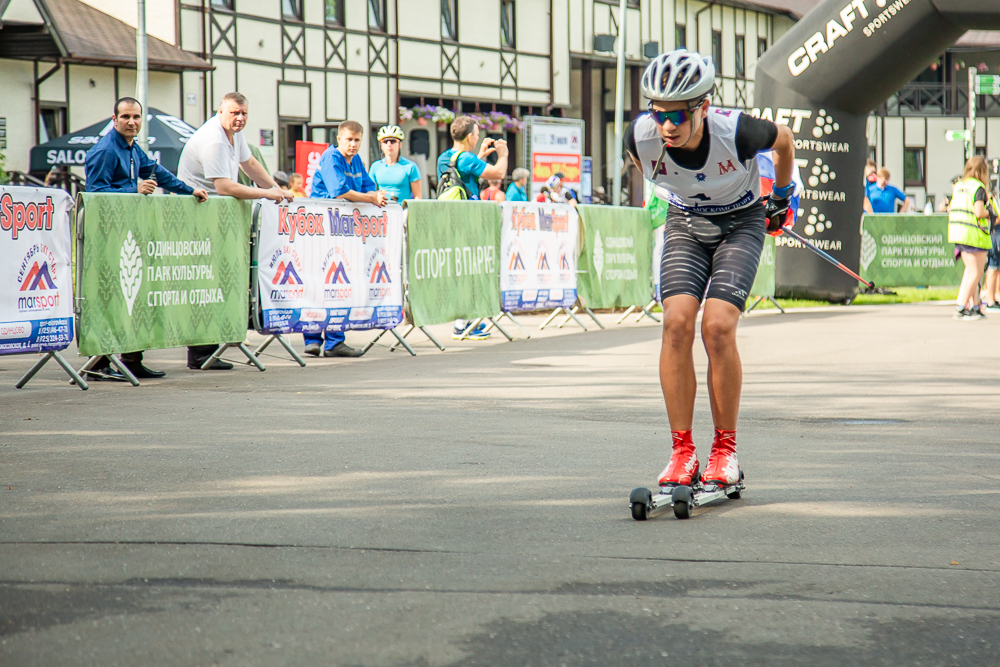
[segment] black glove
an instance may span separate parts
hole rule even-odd
[[[787,214],[789,207],[790,199],[787,197],[776,197],[772,192],[767,201],[765,207],[765,213],[767,220],[766,228],[768,233],[774,235],[780,234],[782,228],[787,222]]]

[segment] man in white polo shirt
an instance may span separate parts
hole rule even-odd
[[[280,203],[295,198],[292,193],[279,187],[261,164],[252,155],[243,132],[248,116],[248,103],[246,97],[236,91],[224,95],[216,114],[202,125],[188,140],[179,160],[178,177],[196,188],[204,188],[208,193],[249,200],[264,198]],[[217,348],[214,344],[188,347],[187,367],[198,370]],[[237,180],[240,169],[256,183],[258,187],[241,185]],[[217,359],[210,368],[216,370],[232,370],[232,364]]]

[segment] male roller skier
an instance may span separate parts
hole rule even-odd
[[[740,473],[736,452],[736,432],[743,372],[736,342],[736,328],[758,268],[765,232],[777,234],[785,223],[793,187],[794,145],[790,129],[732,110],[711,107],[709,97],[714,88],[715,68],[711,60],[683,48],[657,57],[647,66],[641,81],[642,94],[650,100],[647,113],[632,121],[625,134],[626,150],[645,178],[653,183],[656,196],[670,203],[661,262],[661,298],[664,316],[660,368],[660,379],[672,435],[671,460],[658,479],[661,486],[688,485],[698,478],[699,462],[691,434],[696,388],[693,351],[696,318],[703,296],[705,303],[700,332],[709,358],[708,385],[715,436],[701,482],[725,485],[738,483]],[[757,152],[774,150],[775,185],[765,207],[761,205]]]

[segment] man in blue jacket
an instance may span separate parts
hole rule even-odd
[[[363,139],[363,126],[355,121],[347,120],[339,125],[336,146],[329,146],[321,156],[318,169],[314,172],[310,197],[321,199],[342,199],[352,202],[373,204],[383,208],[389,200],[385,191],[379,190],[369,175],[358,153]],[[349,347],[345,342],[345,335],[341,332],[303,333],[306,353],[314,356],[335,357],[360,357],[365,353],[361,350]]]
[[[195,196],[199,202],[207,201],[207,192],[202,189],[193,189],[150,158],[135,141],[143,121],[143,111],[138,101],[129,97],[123,97],[116,101],[112,118],[114,127],[103,136],[87,154],[85,165],[86,192],[97,192],[151,194],[157,187],[178,194]],[[143,352],[139,351],[121,354],[122,361],[132,374],[141,379],[158,378],[165,376],[164,372],[147,368],[142,364]],[[101,357],[89,372],[93,379],[111,379],[124,381],[125,377],[111,367],[107,357]]]

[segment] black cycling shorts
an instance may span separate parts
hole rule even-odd
[[[749,207],[721,215],[703,216],[672,207],[668,211],[664,244],[660,267],[660,300],[680,294],[688,294],[700,300],[713,298],[732,303],[742,311],[757,272],[765,235],[765,208],[758,203]]]

